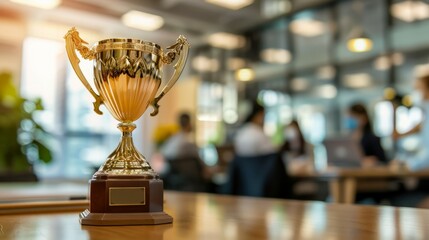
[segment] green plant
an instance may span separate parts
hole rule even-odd
[[[41,161],[48,164],[52,159],[52,155],[50,150],[45,144],[48,134],[34,119],[34,115],[39,111],[43,110],[41,99],[31,100],[25,99],[20,96],[12,81],[12,75],[6,71],[0,74],[0,173],[16,173],[32,171],[32,166],[35,161]]]

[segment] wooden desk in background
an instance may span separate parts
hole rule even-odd
[[[35,182],[25,183],[21,182],[13,183],[0,183],[0,203],[17,202],[24,202],[47,201],[60,201],[71,200],[86,199],[88,192],[88,181],[43,181],[41,182]]]
[[[252,198],[188,193],[165,192],[165,211],[173,216],[174,220],[173,224],[149,226],[80,226],[78,219],[78,213],[85,208],[85,201],[79,200],[81,209],[71,208],[62,211],[57,207],[51,212],[44,212],[28,214],[12,214],[0,215],[0,239],[14,240],[19,239],[70,240],[80,239],[102,240],[117,239],[154,239],[177,240],[210,239],[218,240],[225,239],[291,239],[295,240],[304,239],[360,239],[429,239],[429,210],[405,208],[359,206],[336,204],[328,204],[320,202],[310,202]],[[49,207],[45,206],[44,211],[49,211]],[[7,208],[13,210],[13,205]]]
[[[410,178],[422,179],[423,178],[429,178],[429,169],[417,171],[401,170],[394,170],[388,167],[374,167],[372,168],[330,168],[325,171],[317,172],[301,172],[289,173],[292,177],[299,178],[310,178],[329,182],[330,193],[334,203],[344,203],[351,204],[355,202],[356,191],[358,183],[364,181],[370,181],[375,182],[379,181],[394,180]]]

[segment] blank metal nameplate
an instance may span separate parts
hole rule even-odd
[[[122,206],[141,205],[145,205],[145,187],[112,187],[110,188],[109,189],[109,206]]]

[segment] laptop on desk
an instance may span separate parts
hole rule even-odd
[[[324,145],[326,149],[327,157],[327,162],[328,166],[343,168],[360,168],[363,157],[363,154],[359,143],[350,137],[336,137],[332,138],[329,138],[324,141]]]

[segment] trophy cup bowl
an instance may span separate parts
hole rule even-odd
[[[100,41],[91,48],[87,47],[87,42],[81,39],[77,30],[73,28],[65,35],[67,55],[76,74],[95,100],[93,104],[95,113],[102,114],[99,108],[102,103],[119,123],[118,127],[122,134],[121,140],[117,148],[108,156],[106,161],[93,176],[90,182],[89,198],[90,202],[89,208],[80,214],[80,222],[84,225],[131,225],[172,223],[172,217],[163,212],[163,182],[152,168],[143,155],[136,150],[132,138],[132,132],[136,127],[133,122],[139,119],[151,104],[154,109],[150,116],[155,116],[158,112],[158,101],[168,92],[178,79],[184,67],[189,49],[189,45],[185,37],[179,36],[175,44],[167,48],[169,52],[164,53],[160,45],[135,39],[108,39]],[[93,60],[94,68],[94,84],[99,94],[94,91],[81,71],[76,51],[78,51],[84,59]],[[161,85],[162,65],[172,63],[178,57],[177,62],[174,66],[174,73],[157,97],[156,95]]]

